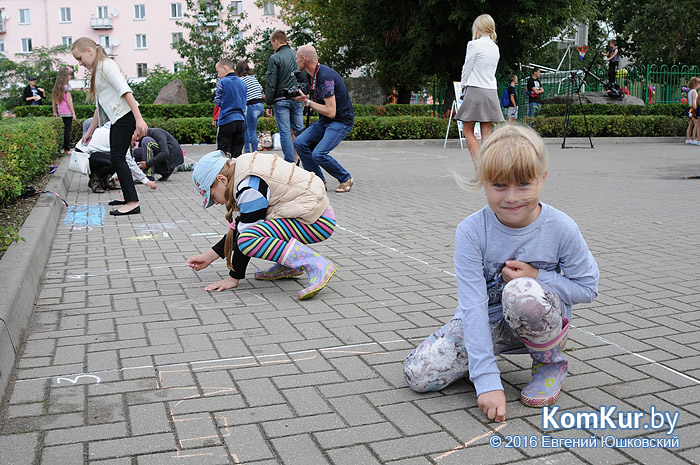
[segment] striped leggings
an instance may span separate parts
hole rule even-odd
[[[278,262],[290,240],[295,239],[303,244],[309,244],[321,242],[329,238],[333,233],[336,223],[334,210],[330,206],[314,224],[307,224],[295,219],[276,219],[266,220],[248,228],[239,234],[237,244],[242,253],[247,256]]]

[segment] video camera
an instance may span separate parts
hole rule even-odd
[[[309,86],[306,79],[306,74],[301,70],[296,70],[292,73],[295,78],[297,82],[297,86],[293,86],[289,88],[283,88],[283,94],[285,99],[292,99],[301,95],[300,91],[308,96],[310,94],[309,90]]]

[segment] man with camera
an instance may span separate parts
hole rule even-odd
[[[295,52],[287,43],[286,34],[280,30],[275,30],[270,37],[271,42],[275,52],[270,58],[268,62],[265,96],[265,100],[268,107],[266,116],[271,117],[273,107],[278,130],[280,137],[280,141],[285,160],[294,163],[295,157],[291,130],[297,136],[303,128],[303,109],[300,103],[285,97],[285,90],[295,87],[298,83],[293,73],[297,69],[296,64]]]
[[[294,98],[319,114],[319,120],[310,126],[294,139],[294,146],[305,168],[325,180],[321,167],[340,183],[335,192],[349,192],[353,183],[353,178],[329,153],[336,148],[351,130],[354,123],[354,111],[346,85],[339,74],[327,66],[319,64],[317,52],[312,45],[304,45],[297,50],[296,59],[299,69],[307,72],[307,92],[299,88],[299,96]]]

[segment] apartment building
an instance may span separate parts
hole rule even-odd
[[[71,45],[74,39],[84,36],[90,37],[102,45],[109,54],[115,58],[130,79],[145,76],[149,70],[158,64],[171,71],[176,71],[183,61],[170,44],[179,37],[187,34],[187,30],[176,24],[186,11],[186,1],[159,0],[0,0],[0,54],[14,60],[40,46]],[[232,5],[237,12],[246,12],[246,22],[252,26],[246,34],[254,34],[256,29],[285,27],[279,19],[274,1],[266,2],[263,7],[255,6],[255,0],[222,0],[223,5]],[[76,63],[69,53],[65,58],[66,63]],[[76,77],[82,77],[82,69]]]

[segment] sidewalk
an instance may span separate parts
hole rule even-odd
[[[226,230],[223,206],[203,210],[189,172],[176,173],[155,192],[138,185],[143,215],[110,218],[108,202],[120,193],[92,194],[84,177],[73,175],[46,269],[23,349],[0,412],[0,464],[321,464],[555,464],[700,463],[700,296],[698,180],[681,179],[700,174],[700,148],[679,143],[620,144],[594,138],[595,149],[566,149],[549,143],[550,165],[542,199],[576,219],[601,269],[600,296],[593,304],[576,306],[566,354],[571,366],[555,415],[560,427],[577,413],[598,412],[602,406],[616,406],[614,425],[620,412],[645,412],[640,426],[629,429],[543,429],[544,412],[519,405],[519,390],[529,378],[529,356],[503,356],[500,362],[508,402],[506,423],[490,423],[477,408],[474,387],[463,380],[438,393],[416,394],[405,385],[401,364],[411,349],[452,316],[456,305],[456,282],[453,272],[454,233],[458,222],[484,205],[483,191],[465,192],[455,186],[449,167],[469,179],[472,175],[468,154],[453,140],[448,145],[343,143],[333,154],[356,179],[351,193],[335,194],[336,181],[329,178],[329,196],[339,222],[334,236],[313,248],[338,263],[339,270],[326,288],[310,301],[299,302],[295,296],[304,281],[261,282],[251,276],[268,263],[253,258],[246,278],[236,290],[210,294],[202,288],[227,273],[223,260],[198,274],[184,265],[187,257],[211,247]],[[673,433],[666,436],[667,427],[644,429],[653,408],[679,417]],[[197,161],[212,146],[187,146],[187,156]],[[649,438],[670,438],[649,449]]]

